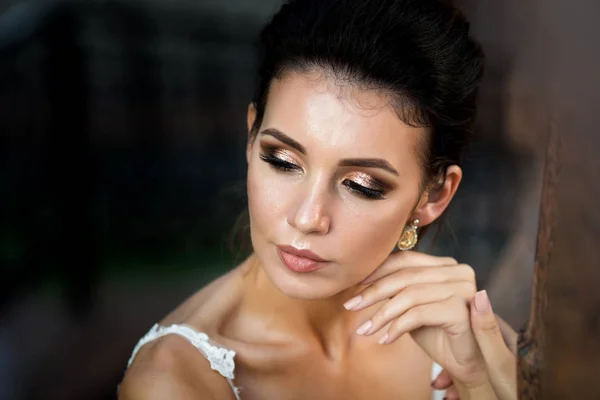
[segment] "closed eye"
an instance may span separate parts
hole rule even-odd
[[[379,200],[384,199],[385,190],[383,190],[385,185],[378,180],[363,173],[356,173],[352,175],[355,179],[346,178],[340,183],[344,186],[354,195],[369,200]],[[288,152],[275,148],[268,148],[259,153],[259,158],[275,170],[286,173],[297,173],[303,171],[302,167],[290,161],[293,158],[285,154]],[[376,189],[369,186],[374,185],[381,188],[381,189]],[[368,186],[361,184],[362,182],[369,183]]]
[[[260,159],[269,164],[274,169],[286,172],[297,171],[301,169],[300,167],[294,164],[271,155],[260,154]]]
[[[350,191],[359,196],[369,199],[375,200],[379,200],[384,199],[384,191],[372,189],[359,184],[351,180],[345,179],[342,184],[347,187]]]

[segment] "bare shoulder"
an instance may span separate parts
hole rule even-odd
[[[146,345],[140,350],[132,364],[128,369],[120,387],[119,400],[154,400],[175,398],[185,400],[189,399],[204,400],[233,399],[234,395],[228,382],[217,372],[212,370],[207,360],[184,339],[176,335],[169,335]]]
[[[211,329],[219,325],[223,317],[229,314],[229,311],[237,305],[241,298],[243,289],[243,282],[245,274],[247,270],[247,262],[244,263],[218,278],[199,290],[188,298],[160,321],[160,324],[164,326],[174,324],[186,324],[200,330],[210,334]]]
[[[169,398],[210,400],[231,399],[235,397],[228,381],[216,371],[212,370],[208,361],[191,343],[178,335],[167,335],[143,345],[127,370],[119,390],[119,400],[164,399]],[[243,281],[247,262],[218,278],[192,295],[160,321],[160,325],[184,324],[211,335],[213,329],[215,331],[242,296]]]

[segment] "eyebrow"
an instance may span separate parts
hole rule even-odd
[[[355,158],[353,159],[345,159],[340,161],[339,165],[344,167],[353,166],[357,167],[374,168],[379,168],[387,171],[395,175],[395,176],[399,176],[398,171],[389,164],[386,160],[374,158]]]
[[[298,151],[304,155],[306,155],[306,149],[299,143],[279,130],[272,128],[268,128],[261,131],[261,135],[266,135],[274,137],[285,144]]]
[[[340,161],[338,165],[344,167],[350,167],[379,168],[387,171],[399,177],[398,171],[390,165],[390,163],[383,159],[373,158],[352,158],[350,159],[344,159]],[[304,155],[306,155],[306,149],[299,143],[279,130],[272,128],[263,129],[260,134],[271,136],[275,138]]]

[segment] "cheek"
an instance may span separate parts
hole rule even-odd
[[[390,255],[401,236],[405,223],[409,218],[414,206],[415,200],[418,195],[418,185],[413,188],[406,188],[386,200],[355,203],[355,207],[342,207],[343,213],[337,216],[340,251],[339,255],[343,258],[342,262],[353,271],[352,275],[365,277],[382,264]]]
[[[369,272],[379,266],[390,254],[398,240],[403,229],[401,221],[406,219],[410,211],[409,207],[405,209],[398,207],[391,209],[373,207],[375,211],[364,212],[359,216],[344,218],[346,222],[340,227],[343,231],[341,239],[345,259],[362,273]]]
[[[282,184],[274,179],[272,174],[266,173],[255,165],[250,165],[248,171],[247,185],[249,212],[250,215],[251,227],[253,234],[258,233],[268,234],[268,229],[274,229],[283,214],[285,207],[285,190],[282,190]]]

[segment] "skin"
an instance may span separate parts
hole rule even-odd
[[[440,363],[451,376],[460,398],[495,399],[487,376],[485,363],[471,329],[470,304],[476,291],[473,269],[451,258],[437,257],[411,251],[391,253],[405,226],[418,218],[420,227],[431,223],[443,213],[457,190],[463,173],[458,166],[449,167],[445,182],[434,191],[423,190],[423,169],[418,155],[427,129],[411,127],[400,120],[389,104],[389,98],[379,91],[359,89],[333,80],[321,71],[290,73],[272,83],[264,117],[257,133],[251,131],[256,115],[252,104],[248,111],[249,144],[247,149],[249,206],[254,254],[237,268],[198,292],[164,319],[161,324],[184,323],[208,334],[215,342],[236,351],[236,385],[243,388],[243,400],[271,398],[286,399],[324,398],[333,399],[431,399],[431,360]],[[126,375],[121,390],[121,399],[157,398],[159,392],[184,398],[231,398],[231,390],[223,378],[209,368],[205,359],[179,337],[171,335],[144,346]],[[292,273],[277,256],[276,244],[307,248],[329,262],[324,267],[311,273]],[[357,165],[356,159],[382,159],[389,168]],[[366,198],[358,185],[368,186],[382,197],[378,199]]]
[[[517,400],[517,363],[516,356],[518,335],[508,324],[493,312],[487,292],[484,290],[476,293],[471,304],[471,324],[475,337],[483,355],[490,383],[493,388],[494,394],[499,400]],[[460,398],[457,388],[452,385],[452,376],[444,369],[432,383],[432,387],[439,389],[446,389],[444,400],[456,400]]]

